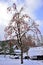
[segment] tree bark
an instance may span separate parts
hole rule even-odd
[[[23,64],[23,49],[21,44],[21,64]]]

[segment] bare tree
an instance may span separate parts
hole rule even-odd
[[[12,18],[10,22],[6,28],[5,29],[6,35],[5,33],[5,38],[6,38],[10,37],[8,38],[13,39],[16,37],[17,41],[17,44],[20,46],[21,50],[21,64],[23,64],[23,47],[22,49],[23,45],[21,44],[23,44],[21,40],[25,33],[29,32],[30,31],[36,33],[34,34],[39,34],[37,33],[41,34],[41,33],[38,28],[38,25],[34,22],[35,21],[31,19],[31,17],[26,14],[24,14],[22,13],[23,9],[23,8],[22,6],[19,12],[15,3],[14,2],[12,6],[7,8],[8,11],[11,12],[11,15],[13,11],[14,13],[12,16]],[[28,22],[26,20],[27,18]]]

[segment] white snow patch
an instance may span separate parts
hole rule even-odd
[[[10,59],[8,55],[5,57],[2,55],[0,55],[0,65],[21,65],[21,62],[20,59]],[[24,63],[22,65],[43,65],[43,61],[31,60],[25,60],[24,58]]]

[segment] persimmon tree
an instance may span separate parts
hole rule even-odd
[[[23,64],[23,44],[21,40],[25,33],[29,32],[30,31],[37,35],[38,38],[38,34],[42,34],[41,33],[38,28],[38,25],[34,22],[35,21],[31,19],[31,17],[26,14],[24,14],[22,13],[24,9],[22,6],[20,10],[19,10],[14,2],[12,6],[7,8],[8,9],[6,10],[12,14],[13,12],[12,18],[9,23],[7,27],[5,29],[5,38],[8,39],[6,38],[12,39],[16,38],[17,40],[17,44],[20,46],[21,50],[21,64]]]

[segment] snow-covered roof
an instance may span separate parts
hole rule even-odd
[[[22,51],[20,50],[14,50],[14,52],[19,53]]]
[[[43,55],[43,47],[33,47],[35,48],[30,48],[29,52],[29,56],[32,56]]]

